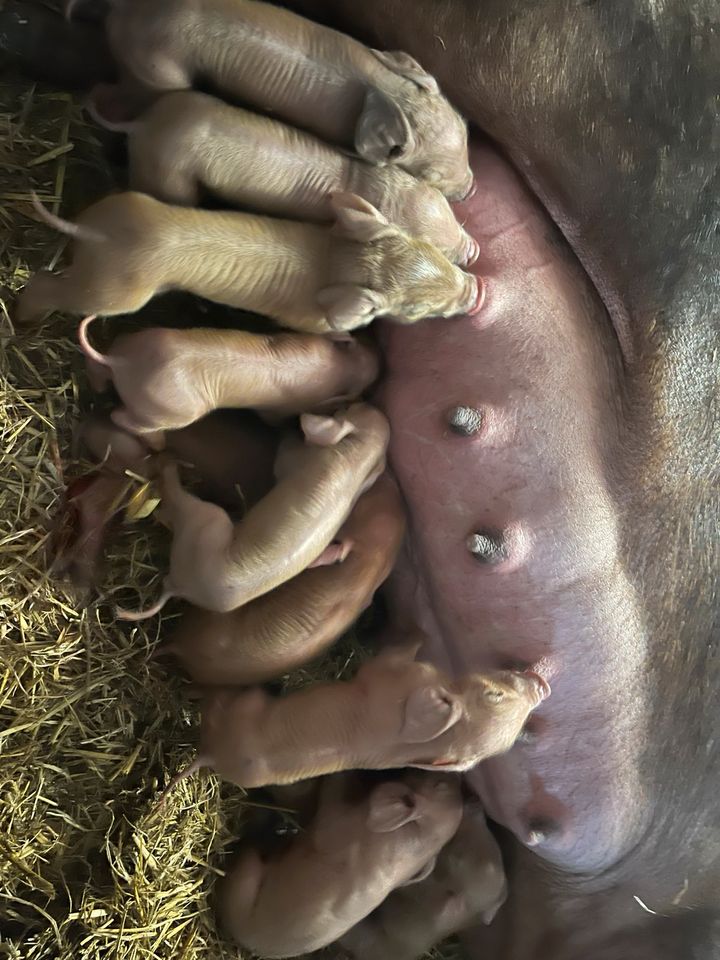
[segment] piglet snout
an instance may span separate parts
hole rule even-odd
[[[486,293],[486,286],[484,280],[480,277],[473,277],[474,285],[474,304],[466,311],[467,315],[473,316],[480,312],[484,304]]]
[[[513,677],[523,685],[524,689],[530,690],[537,705],[549,697],[551,693],[551,688],[548,682],[536,672],[532,671],[518,671],[513,673]]]

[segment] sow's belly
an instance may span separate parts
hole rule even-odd
[[[601,302],[549,218],[511,169],[492,149],[477,143],[471,154],[478,187],[472,199],[456,207],[459,217],[482,250],[473,269],[488,285],[485,305],[478,315],[401,327],[385,324],[382,333],[388,371],[379,396],[392,424],[390,459],[407,501],[410,525],[407,545],[389,585],[391,603],[400,616],[410,616],[427,632],[430,657],[455,672],[531,665],[551,682],[553,694],[532,716],[525,735],[508,754],[485,763],[469,775],[491,815],[545,858],[570,869],[597,870],[617,859],[644,817],[638,769],[646,713],[641,679],[646,644],[636,600],[618,558],[618,505],[610,485],[607,453],[616,432],[617,345]]]

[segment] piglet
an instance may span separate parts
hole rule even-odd
[[[248,411],[219,410],[182,429],[169,432],[166,437],[166,453],[192,468],[197,494],[235,514],[244,512],[260,500],[273,486],[273,464],[276,458],[277,439],[273,430]],[[150,479],[159,476],[162,460],[137,437],[120,428],[108,416],[92,415],[83,424],[81,435],[84,444],[105,470],[122,476],[129,470]]]
[[[144,0],[114,0],[107,22],[108,37],[113,52],[124,73],[127,94],[147,100],[164,91],[192,88],[198,79],[231,98],[315,134],[327,142],[354,149],[371,163],[393,163],[434,185],[451,199],[464,199],[474,183],[468,161],[467,125],[442,95],[435,80],[408,53],[371,50],[350,37],[259,0],[155,0],[151,6]]]
[[[109,123],[94,113],[101,124],[128,134],[129,187],[172,204],[198,206],[205,191],[235,206],[266,214],[313,222],[333,221],[334,215],[329,195],[347,190],[369,201],[389,220],[413,236],[434,243],[453,263],[471,264],[479,254],[478,244],[459,225],[445,197],[425,181],[418,180],[396,166],[374,166],[345,154],[306,133],[286,126],[277,120],[229,105],[213,97],[195,91],[180,91],[164,95],[137,119],[128,123]]]
[[[51,572],[58,576],[68,576],[73,584],[81,588],[89,588],[97,582],[107,533],[121,511],[127,504],[131,486],[125,471],[130,469],[136,474],[147,474],[150,465],[147,450],[139,440],[117,429],[107,429],[111,426],[98,417],[90,417],[83,425],[79,437],[99,462],[98,469],[74,480],[66,489],[51,540],[52,561]]]
[[[311,565],[343,560],[352,545],[331,544],[356,502],[384,470],[389,427],[383,413],[367,404],[356,404],[334,418],[304,414],[300,422],[309,448],[296,469],[291,471],[235,526],[224,509],[203,501],[181,488],[176,467],[171,464],[163,470],[163,516],[174,532],[170,558],[170,568],[160,600],[148,610],[137,613],[117,611],[123,619],[139,620],[156,614],[171,597],[179,597],[204,608],[220,612],[228,612],[274,589]]]
[[[137,311],[158,293],[173,289],[185,290],[217,302],[268,316],[283,326],[310,333],[350,330],[370,323],[377,316],[386,316],[406,324],[431,316],[451,316],[480,310],[484,288],[477,278],[460,270],[431,244],[413,238],[386,220],[373,206],[354,194],[334,194],[331,200],[338,223],[327,227],[238,212],[200,210],[166,205],[146,195],[132,192],[108,196],[85,211],[74,224],[52,215],[36,202],[36,208],[48,223],[74,238],[73,263],[59,274],[44,271],[34,275],[19,296],[15,314],[18,324],[40,321],[53,310],[86,315],[116,315]]]
[[[445,939],[480,922],[489,924],[506,899],[507,883],[501,855],[497,842],[488,828],[483,809],[478,802],[468,802],[465,806],[462,823],[454,837],[439,853],[434,871],[420,883],[396,889],[378,909],[341,938],[340,944],[356,960],[417,960]]]
[[[264,862],[254,849],[244,852],[219,889],[219,916],[222,928],[242,947],[268,959],[294,957],[328,946],[381,903],[392,890],[431,871],[437,855],[457,830],[463,811],[458,779],[412,771],[368,789],[357,777],[329,777],[322,785],[317,813],[309,829],[296,838],[282,854]]]
[[[282,697],[272,697],[257,687],[246,691],[220,690],[208,694],[204,706],[199,754],[190,766],[175,777],[167,789],[204,767],[211,767],[222,778],[245,788],[287,783],[345,770],[413,767],[461,772],[492,756],[508,751],[522,730],[528,716],[550,693],[546,680],[531,672],[500,671],[486,674],[472,674],[453,681],[432,664],[413,660],[420,643],[388,649],[362,666],[353,681],[311,685]]]
[[[338,536],[339,541],[350,546],[350,552],[342,563],[309,569],[270,592],[230,613],[221,614],[192,609],[183,616],[169,643],[162,646],[157,653],[177,656],[193,680],[204,685],[255,684],[280,676],[320,655],[340,637],[370,603],[375,592],[391,571],[404,534],[405,522],[403,506],[396,482],[386,473],[358,501]]]
[[[264,335],[235,330],[151,328],[117,338],[107,353],[102,354],[89,343],[87,331],[92,316],[80,324],[79,335],[93,389],[103,390],[111,381],[123,404],[111,413],[114,423],[156,445],[163,442],[163,432],[188,426],[216,408],[246,408],[283,417],[322,409],[330,400],[335,408],[345,401],[356,399],[378,375],[378,357],[373,349],[354,340],[338,342],[312,334],[284,334]]]

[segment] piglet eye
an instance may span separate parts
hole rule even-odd
[[[497,704],[501,702],[504,698],[504,693],[499,690],[491,688],[485,689],[485,697],[492,703]]]

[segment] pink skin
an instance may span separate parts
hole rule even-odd
[[[159,447],[164,441],[164,431],[184,428],[217,408],[245,408],[280,418],[338,407],[343,402],[357,398],[378,375],[378,360],[372,348],[353,340],[349,344],[335,343],[317,335],[284,333],[264,335],[235,330],[150,328],[116,338],[104,354],[90,343],[88,326],[95,317],[88,317],[80,324],[78,336],[93,387],[102,391],[111,381],[123,404],[110,415],[116,424],[145,438],[146,442]]]
[[[157,614],[171,597],[179,597],[205,609],[221,612],[234,610],[293,578],[311,564],[335,563],[346,554],[334,546],[335,536],[359,498],[384,471],[389,428],[383,415],[370,405],[359,403],[332,417],[303,414],[300,423],[308,446],[306,455],[235,525],[225,511],[188,492],[181,483],[175,463],[162,468],[162,516],[174,533],[169,568],[160,598],[152,607],[135,612],[118,609],[118,617],[135,622]]]
[[[420,769],[465,772],[486,758],[509,751],[532,712],[551,693],[548,684],[533,672],[502,671],[464,676],[455,681],[430,663],[415,660],[419,643],[386,646],[379,655],[364,663],[352,681],[311,685],[282,697],[271,697],[258,687],[248,689],[216,688],[207,694],[203,710],[199,753],[194,761],[172,779],[162,798],[178,783],[208,766],[224,779],[246,788],[289,783],[337,772],[356,769],[379,770],[412,766]]]
[[[431,875],[421,882],[398,889],[374,912],[342,938],[341,944],[355,960],[416,960],[448,937],[479,923],[490,925],[507,896],[507,885],[500,848],[488,826],[480,803],[474,802],[466,804],[461,825],[454,837],[441,851]]]
[[[126,470],[149,479],[156,476],[160,465],[158,457],[136,437],[119,428],[106,417],[93,415],[82,426],[81,437],[84,445],[99,464],[98,472],[81,478],[68,488],[54,543],[55,557],[52,570],[58,574],[67,574],[76,586],[85,587],[96,584],[100,570],[102,553],[109,530],[127,491]],[[191,466],[205,498],[241,515],[268,492],[272,485],[272,468],[274,453],[274,439],[268,428],[250,415],[222,410],[205,418],[191,426],[168,434],[167,452]]]
[[[327,778],[321,783],[318,810],[313,822],[279,855],[263,861],[255,850],[246,850],[231,867],[226,879],[219,884],[218,905],[222,929],[241,945],[266,958],[295,957],[331,944],[381,903],[394,888],[415,881],[432,870],[436,856],[457,830],[463,811],[458,779],[409,772],[368,788],[358,774]]]
[[[376,590],[390,573],[404,534],[405,524],[402,502],[395,482],[386,473],[362,496],[337,536],[340,542],[331,546],[327,553],[338,561],[318,568],[317,562],[285,584],[230,613],[220,615],[194,608],[185,613],[171,634],[170,640],[157,651],[158,655],[172,654],[178,658],[194,681],[205,685],[250,684],[267,681],[299,667],[323,653],[343,634],[369,605]]]
[[[533,717],[534,739],[486,763],[469,775],[489,814],[549,861],[580,870],[598,870],[621,855],[623,843],[643,828],[643,804],[635,803],[636,820],[630,833],[626,798],[642,796],[638,764],[643,745],[644,695],[635,678],[645,652],[641,641],[629,647],[622,638],[638,616],[631,587],[614,560],[618,534],[602,452],[608,410],[613,410],[613,352],[606,342],[611,335],[583,274],[558,245],[548,245],[546,217],[508,166],[488,149],[478,145],[470,153],[478,187],[475,197],[457,210],[483,251],[474,269],[487,279],[487,296],[483,311],[448,326],[433,321],[411,332],[384,327],[388,374],[381,394],[392,428],[389,456],[409,506],[409,545],[392,580],[398,617],[416,617],[432,639],[424,653],[456,673],[532,663],[553,683],[553,698]],[[468,549],[468,537],[476,531],[503,531],[506,558],[481,563]],[[457,436],[448,426],[448,411],[459,404],[478,409],[485,419],[474,436]],[[591,654],[598,637],[616,656]]]

